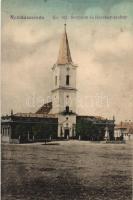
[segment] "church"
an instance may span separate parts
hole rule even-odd
[[[59,53],[57,61],[53,66],[52,68],[53,78],[53,88],[51,92],[52,94],[52,102],[49,103],[49,106],[51,106],[49,110],[50,111],[45,114],[52,114],[57,115],[58,119],[58,137],[62,137],[63,136],[67,137],[71,137],[75,136],[76,115],[76,91],[77,93],[76,84],[76,75],[77,67],[72,61],[69,45],[66,30],[66,24],[64,28],[65,29],[62,38],[60,46]],[[41,109],[37,111],[37,113],[42,114],[43,106]]]
[[[53,76],[52,85],[52,92],[51,90],[52,101],[45,104],[34,113],[18,113],[14,114],[12,110],[11,115],[2,116],[2,123],[1,127],[2,141],[8,142],[19,143],[22,141],[38,141],[47,137],[68,139],[73,138],[79,138],[79,135],[82,139],[82,132],[84,136],[84,138],[92,140],[100,140],[104,139],[105,129],[107,126],[110,133],[111,140],[113,139],[114,129],[114,119],[108,120],[102,117],[96,116],[81,116],[77,115],[76,110],[76,95],[77,91],[76,84],[76,78],[77,70],[78,66],[73,63],[70,50],[69,45],[66,28],[66,23],[64,26],[64,31],[61,40],[58,57],[55,63],[52,68],[52,78]],[[88,127],[87,131],[82,128],[85,123],[87,128]],[[86,135],[90,133],[92,133],[90,137],[90,135]],[[85,132],[87,132],[85,136],[84,134]],[[94,128],[95,130],[96,133],[94,133]]]

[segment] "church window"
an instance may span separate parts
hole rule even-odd
[[[60,128],[61,138],[63,136],[62,125]]]
[[[55,76],[55,85],[57,85],[57,76]]]
[[[69,106],[66,106],[66,113],[69,113]]]
[[[69,103],[69,95],[67,95],[66,98],[66,105],[70,104]]]
[[[70,78],[68,74],[66,77],[66,85],[69,85],[69,81],[71,80],[69,80]]]

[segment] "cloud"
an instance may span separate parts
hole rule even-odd
[[[88,16],[103,16],[104,14],[104,10],[102,8],[98,7],[91,7],[93,8],[89,8],[85,11],[85,15]]]
[[[120,15],[131,17],[133,17],[133,11],[132,13],[133,6],[133,2],[129,1],[124,1],[126,2],[120,2],[112,6],[114,7],[111,8],[111,12],[110,10],[111,15],[117,15],[115,14]]]
[[[35,29],[33,28],[31,24],[20,24],[22,25],[15,23],[9,23],[3,28],[2,33],[2,49],[3,47],[2,55],[2,59],[5,61],[9,62],[14,62],[24,58],[24,57],[28,56],[35,54],[38,50],[40,48],[47,45],[50,41],[55,40],[56,40],[56,33],[55,35],[53,30],[53,32],[46,28],[43,28],[43,29],[37,26],[36,27]]]
[[[78,106],[79,113],[86,114],[90,113],[93,114],[108,115],[115,114],[119,120],[122,119],[133,119],[133,114],[132,110],[133,106],[133,80],[132,76],[133,68],[132,70],[133,62],[132,52],[133,50],[133,37],[130,31],[125,30],[122,33],[119,28],[115,28],[110,27],[109,31],[106,26],[101,28],[96,26],[94,31],[93,27],[90,31],[84,30],[86,34],[79,41],[79,46],[77,45],[76,51],[78,51],[74,56],[79,64],[78,83],[79,92],[78,95],[78,104],[82,105],[80,107]],[[100,95],[108,97],[109,104],[108,106],[104,105],[96,105],[96,100],[94,100],[96,95]],[[90,99],[93,96],[94,103],[90,103]],[[83,43],[87,48],[81,49]],[[128,109],[125,115],[125,112],[126,108]],[[91,30],[94,34],[91,34]],[[81,36],[83,33],[79,33]],[[76,38],[80,37],[80,36],[76,36]],[[84,40],[84,42],[81,41]],[[86,46],[85,42],[86,40]]]

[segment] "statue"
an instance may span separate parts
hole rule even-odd
[[[108,127],[106,125],[105,131],[105,135],[104,139],[107,141],[109,141],[110,140],[109,131]]]

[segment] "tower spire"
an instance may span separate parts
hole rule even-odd
[[[70,51],[68,39],[66,29],[66,22],[64,25],[64,31],[61,42],[60,46],[59,53],[57,61],[57,64],[65,64],[72,63],[72,60]]]
[[[64,26],[64,30],[66,34],[66,28],[67,24],[65,22]]]

